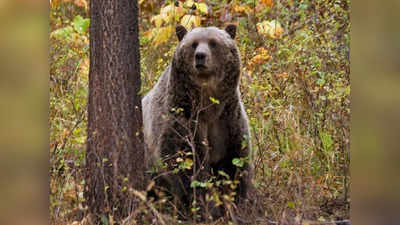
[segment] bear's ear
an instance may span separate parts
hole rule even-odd
[[[236,25],[234,24],[230,24],[225,27],[225,31],[229,34],[232,39],[234,39],[236,34]]]
[[[176,34],[177,36],[179,41],[181,41],[186,34],[187,32],[186,28],[182,25],[178,25],[177,27],[176,25]]]

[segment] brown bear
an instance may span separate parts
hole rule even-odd
[[[212,176],[228,175],[230,179],[239,181],[236,190],[238,198],[245,198],[252,172],[250,157],[249,128],[247,115],[240,97],[239,86],[241,67],[239,52],[234,40],[236,33],[236,25],[228,25],[224,30],[214,27],[196,28],[188,32],[183,26],[177,25],[176,32],[179,42],[173,57],[172,62],[159,79],[157,83],[147,95],[142,99],[147,166],[159,168],[156,178],[156,183],[172,194],[185,205],[191,204],[194,198],[193,191],[193,181],[204,182]]]

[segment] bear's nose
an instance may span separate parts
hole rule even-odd
[[[206,58],[206,54],[202,52],[197,52],[195,55],[196,60],[201,61],[205,59]]]

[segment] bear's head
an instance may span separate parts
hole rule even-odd
[[[178,70],[185,74],[185,79],[190,79],[195,85],[199,86],[210,85],[217,86],[223,81],[238,82],[240,71],[240,58],[238,50],[234,40],[236,33],[236,26],[232,24],[227,26],[224,30],[214,27],[203,27],[195,28],[188,32],[184,26],[180,25],[176,26],[176,33],[179,43],[175,52],[174,59]]]

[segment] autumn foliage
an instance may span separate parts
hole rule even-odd
[[[306,224],[310,221],[329,221],[349,219],[349,166],[350,162],[349,147],[350,104],[349,33],[349,0],[296,1],[290,0],[277,0],[171,1],[140,0],[140,32],[142,84],[141,94],[145,94],[155,83],[170,61],[177,42],[174,32],[176,24],[181,24],[189,29],[199,26],[212,26],[223,27],[230,22],[239,26],[236,41],[240,50],[242,61],[241,92],[250,122],[256,174],[253,181],[258,201],[254,205],[255,211],[248,214],[249,219],[264,224],[273,220],[281,224]],[[83,196],[87,113],[89,52],[89,28],[88,0],[52,0],[50,11],[50,112],[49,120],[50,130],[50,211],[52,224],[78,224],[85,219],[85,200]],[[157,206],[145,204],[143,209],[149,209],[150,214],[161,211]],[[112,224],[112,218],[104,218],[104,224]],[[160,221],[156,215],[154,221]]]

